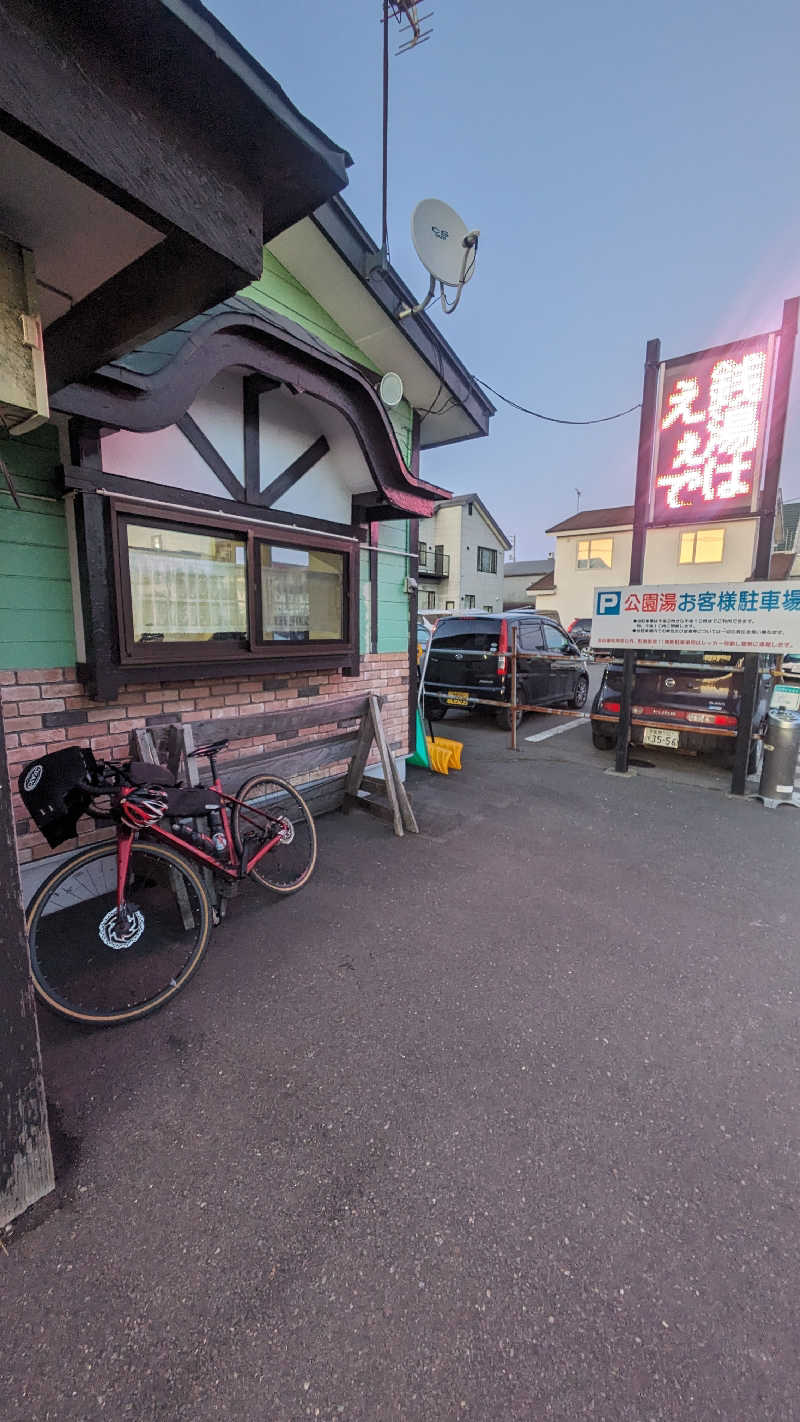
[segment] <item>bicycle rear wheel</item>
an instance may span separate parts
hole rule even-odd
[[[300,795],[288,782],[270,775],[257,775],[245,782],[234,797],[245,804],[235,804],[232,815],[232,832],[239,856],[251,852],[252,848],[278,836],[278,841],[263,857],[250,872],[250,877],[257,879],[263,886],[282,894],[294,893],[308,881],[316,862],[317,844],[315,825],[309,809]]]
[[[32,974],[37,994],[57,1013],[72,1020],[100,1025],[131,1021],[147,1015],[168,1001],[186,984],[205,952],[211,925],[210,905],[204,884],[191,865],[171,848],[139,842],[133,843],[125,892],[127,915],[122,921],[117,914],[117,844],[113,841],[82,850],[58,869],[38,888],[28,908],[27,925]]]

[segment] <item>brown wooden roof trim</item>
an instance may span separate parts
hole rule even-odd
[[[355,435],[376,486],[378,517],[397,509],[396,517],[428,517],[446,492],[415,478],[405,466],[391,422],[370,382],[353,365],[319,347],[312,347],[258,315],[232,311],[211,316],[202,326],[195,328],[172,360],[151,376],[133,374],[119,366],[58,392],[52,402],[54,408],[107,426],[138,432],[150,432],[178,422],[201,389],[223,370],[234,365],[245,368],[327,403],[346,417]]]

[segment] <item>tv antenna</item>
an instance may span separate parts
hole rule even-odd
[[[477,229],[468,230],[465,223],[451,207],[436,199],[426,199],[418,204],[412,216],[412,238],[417,252],[430,277],[428,292],[422,301],[412,306],[400,306],[395,314],[399,320],[423,312],[436,298],[437,281],[442,310],[448,315],[456,309],[464,287],[473,275],[477,253],[479,234]],[[389,253],[388,224],[389,50],[389,23],[392,18],[399,24],[402,41],[396,53],[402,54],[426,41],[432,33],[432,26],[424,30],[425,23],[432,18],[432,12],[421,15],[419,5],[406,0],[382,0],[383,50],[382,181],[381,248],[367,257],[364,270],[368,279],[377,271],[386,271]],[[444,287],[453,288],[455,295],[448,297]]]

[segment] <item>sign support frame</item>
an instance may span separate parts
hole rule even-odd
[[[779,482],[800,305],[800,298],[794,297],[784,300],[780,333],[780,341],[775,371],[773,399],[763,485],[759,502],[756,553],[751,577],[755,580],[768,580],[769,576]],[[745,654],[744,677],[731,787],[731,795],[743,796],[746,792],[747,771],[758,682],[758,654]]]
[[[655,338],[647,342],[646,351],[637,463],[629,586],[640,586],[643,579],[647,524],[649,517],[653,451],[657,412],[657,399],[661,353],[661,339]],[[614,768],[616,773],[625,774],[628,769],[628,762],[636,656],[636,651],[626,651],[624,655],[623,679]]]

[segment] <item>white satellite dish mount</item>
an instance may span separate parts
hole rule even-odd
[[[399,320],[426,310],[436,298],[440,299],[443,311],[449,315],[458,306],[464,287],[474,274],[480,233],[477,229],[468,229],[462,218],[447,204],[437,199],[429,198],[419,202],[412,215],[411,233],[414,246],[420,259],[430,276],[429,289],[424,299],[415,305],[400,307],[396,314]],[[454,288],[455,295],[449,298],[444,288]]]

